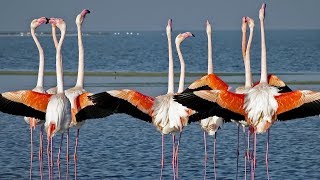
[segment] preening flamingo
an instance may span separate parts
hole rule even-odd
[[[264,24],[265,4],[263,4],[260,10],[259,14],[261,29],[261,38],[262,36],[261,44],[262,48],[261,61],[261,76],[260,83],[249,90],[248,94],[238,94],[223,90],[197,91],[190,93],[186,93],[174,96],[176,101],[194,110],[199,111],[206,109],[210,114],[217,115],[225,118],[229,118],[237,120],[245,119],[248,124],[251,128],[256,137],[256,133],[265,133],[277,119],[281,121],[317,115],[320,115],[320,92],[315,92],[307,90],[299,90],[283,93],[278,93],[278,89],[268,84],[266,60],[266,53],[264,31]],[[254,168],[252,178],[254,179]],[[269,153],[267,148],[266,155]]]
[[[32,37],[38,49],[39,53],[39,67],[37,81],[36,87],[31,91],[42,93],[46,93],[43,87],[44,67],[44,54],[43,49],[38,40],[36,36],[35,31],[39,26],[45,23],[48,23],[48,19],[45,17],[40,17],[42,18],[35,19],[31,22],[30,26],[31,32]],[[30,151],[31,155],[30,160],[30,180],[32,177],[32,172],[33,152],[33,129],[35,129],[36,125],[40,125],[40,139],[39,152],[40,172],[41,178],[42,176],[42,139],[41,139],[43,132],[42,124],[44,123],[44,120],[37,119],[30,117],[24,117],[25,122],[30,125]]]
[[[79,132],[81,127],[84,123],[85,121],[80,122],[78,123],[76,122],[76,118],[75,116],[80,108],[78,103],[77,102],[77,97],[82,94],[86,92],[83,87],[84,79],[84,50],[82,40],[82,24],[86,16],[90,11],[86,9],[83,9],[81,13],[77,15],[76,20],[77,29],[78,33],[78,52],[79,50],[78,59],[78,70],[77,81],[75,87],[66,90],[65,93],[71,104],[71,126],[73,126],[77,128],[76,142],[75,144],[74,155],[74,166],[75,180],[77,177],[77,168],[76,170],[77,164],[77,156],[76,158],[77,152],[78,140],[79,136]],[[69,142],[69,130],[67,130],[67,142]]]

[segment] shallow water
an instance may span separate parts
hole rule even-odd
[[[90,120],[81,128],[78,152],[78,179],[158,179],[160,174],[161,140],[161,136],[152,125],[125,115],[113,115],[109,117],[96,120]],[[320,179],[319,167],[320,147],[318,128],[320,123],[318,116],[284,122],[276,122],[271,130],[269,167],[271,179]],[[17,117],[1,113],[0,127],[6,127],[0,131],[0,168],[0,178],[11,178],[26,179],[29,174],[29,160],[30,154],[29,129],[21,117]],[[194,123],[184,128],[179,156],[179,178],[184,179],[203,179],[203,161],[204,155],[202,130],[198,124]],[[166,92],[165,77],[143,78],[139,77],[111,76],[90,76],[86,78],[87,90],[93,92],[100,92],[105,90],[126,88],[135,89],[148,95],[155,96]],[[217,135],[217,173],[218,179],[235,179],[236,165],[236,141],[237,126],[231,123],[224,125]],[[6,87],[2,87],[0,91],[17,90],[26,87],[35,82],[35,76],[9,75],[0,75],[0,85],[9,82]],[[257,179],[266,179],[265,163],[264,159],[266,135],[258,135],[258,159],[256,175]],[[165,136],[165,160],[164,179],[172,179],[171,160],[171,136]],[[207,177],[213,179],[213,138],[208,136],[208,151],[209,155]],[[71,129],[71,135],[69,177],[73,178],[73,148],[76,131]],[[293,84],[289,87],[296,89],[304,89],[319,90],[320,84]],[[240,171],[243,171],[244,163],[243,159],[244,151],[244,138],[240,140]],[[39,178],[37,154],[35,152],[34,167],[34,174],[35,180]],[[54,154],[56,158],[60,136],[54,137],[55,145]],[[74,82],[74,76],[66,76],[66,85],[71,86]],[[227,81],[241,79],[241,76],[221,76]],[[35,131],[35,149],[38,148],[39,127]],[[65,151],[63,147],[61,166],[65,171]],[[46,79],[47,84],[54,84],[54,77],[49,75]],[[239,178],[243,179],[244,172],[239,172]],[[45,178],[47,176],[46,159],[45,161]],[[189,77],[190,81],[199,77]],[[159,86],[153,82],[161,82]],[[233,88],[238,85],[232,84]],[[57,173],[57,166],[54,171]],[[66,175],[63,170],[62,175]]]
[[[152,125],[138,120],[126,115],[113,115],[107,118],[89,121],[81,128],[78,152],[78,179],[158,179],[160,174],[161,136]],[[162,32],[140,32],[140,36],[134,36],[106,34],[101,36],[93,35],[85,36],[84,41],[86,56],[86,69],[85,88],[91,92],[100,92],[112,89],[120,89],[124,88],[135,89],[147,95],[154,96],[166,93],[167,50],[166,38]],[[318,129],[320,125],[319,116],[283,122],[276,122],[271,129],[269,168],[272,179],[320,179],[320,145]],[[269,70],[275,72],[294,89],[308,89],[319,91],[320,87],[319,77],[320,63],[318,59],[320,51],[319,31],[267,31],[268,64]],[[38,55],[31,37],[11,37],[0,37],[0,56],[1,68],[0,83],[0,92],[34,88],[36,81],[36,73],[38,66]],[[27,179],[29,175],[29,162],[30,154],[29,129],[22,118],[0,113],[0,140],[0,179]],[[214,33],[214,66],[224,80],[234,87],[240,86],[244,82],[240,45],[240,31],[219,31]],[[187,125],[183,133],[179,157],[179,179],[203,179],[203,132],[197,123]],[[235,179],[236,167],[236,141],[237,126],[228,122],[217,134],[217,179]],[[206,41],[205,32],[194,32],[196,37],[185,41],[182,47],[185,59],[188,75],[185,84],[189,84],[206,72]],[[71,72],[76,71],[77,63],[77,52],[76,37],[68,35],[63,49],[64,65],[66,71]],[[256,179],[266,179],[264,155],[265,149],[266,135],[258,135],[258,159]],[[54,72],[54,52],[51,37],[39,37],[44,47],[46,59],[46,70]],[[164,179],[172,179],[171,160],[171,136],[165,136],[165,160]],[[260,52],[259,33],[257,30],[253,41],[252,58],[252,69],[259,70]],[[209,154],[207,178],[213,179],[213,138],[208,136],[208,150]],[[69,177],[73,179],[73,148],[76,131],[71,129],[71,135]],[[243,169],[244,141],[241,137],[240,166],[239,178],[243,179]],[[47,88],[55,86],[55,77],[53,73],[45,77],[45,84]],[[74,86],[76,75],[65,76],[65,84],[66,88]],[[35,152],[34,163],[34,179],[39,179],[37,153]],[[38,147],[39,127],[34,131],[35,137],[35,151]],[[57,156],[57,150],[60,137],[54,137],[55,145],[54,155]],[[62,169],[65,170],[65,158],[62,158]],[[47,178],[47,169],[45,160],[45,178]],[[258,79],[257,72],[253,78]],[[66,156],[64,149],[62,157]],[[175,55],[175,62],[179,61]],[[61,173],[65,177],[65,171]],[[55,174],[57,169],[55,165]]]

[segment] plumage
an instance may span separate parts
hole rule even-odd
[[[0,97],[0,111],[10,114],[23,116],[32,117],[43,120],[45,119],[45,114],[47,106],[48,103],[51,96],[51,95],[47,94],[44,94],[36,92],[29,90],[19,90],[21,91],[6,92],[1,94]]]
[[[124,89],[122,90],[113,90],[105,92],[94,94],[93,95],[87,94],[82,94],[78,99],[79,105],[81,109],[76,115],[77,122],[80,122],[86,119],[92,119],[106,117],[112,114],[117,113],[124,113],[148,122],[152,123],[151,112],[151,107],[154,101],[154,98],[145,95],[135,90]]]
[[[216,75],[214,74],[209,74],[193,82],[187,89],[183,91],[183,93],[196,91],[203,90],[217,90],[215,89],[222,90],[228,90],[229,88],[228,84],[227,84]]]

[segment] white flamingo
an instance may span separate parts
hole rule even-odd
[[[44,54],[43,49],[38,40],[36,36],[35,31],[39,26],[47,22],[48,19],[45,17],[40,17],[42,18],[35,19],[31,22],[30,26],[31,32],[32,37],[38,49],[39,53],[39,68],[38,73],[37,82],[36,86],[32,91],[40,93],[45,93],[45,91],[43,87],[44,67]],[[42,177],[42,139],[41,139],[43,132],[42,124],[45,122],[42,120],[30,117],[24,117],[25,122],[30,125],[30,151],[31,155],[30,160],[30,180],[32,177],[32,172],[33,152],[33,131],[36,127],[36,125],[40,125],[40,138],[39,153],[40,171],[41,179]]]
[[[48,162],[52,161],[51,162],[49,170],[49,179],[53,178],[53,153],[52,151],[53,147],[52,138],[55,134],[60,133],[64,133],[69,127],[71,119],[71,107],[70,102],[67,98],[64,92],[63,83],[63,71],[61,53],[62,43],[63,43],[66,31],[66,25],[63,19],[59,18],[50,18],[49,23],[54,24],[60,29],[61,33],[61,37],[58,44],[57,48],[56,57],[56,64],[57,86],[57,94],[51,96],[47,106],[46,113],[46,117],[45,128],[47,133],[48,141],[48,146],[47,150],[48,156]],[[51,147],[51,154],[49,152],[49,143]],[[49,153],[51,156],[51,159],[49,161]]]
[[[76,165],[77,160],[77,156],[76,158],[77,152],[78,140],[79,136],[79,132],[81,127],[84,123],[86,121],[84,121],[77,123],[75,115],[76,115],[80,108],[79,105],[77,97],[82,94],[86,92],[83,87],[84,79],[84,50],[82,40],[82,29],[81,31],[82,24],[86,16],[90,11],[86,9],[84,9],[81,13],[77,15],[76,20],[77,29],[78,33],[78,52],[79,50],[78,70],[77,81],[75,87],[65,90],[65,94],[71,103],[71,113],[72,117],[71,126],[73,126],[77,128],[76,142],[75,146],[74,155],[74,166],[75,180],[77,177],[77,168],[76,170],[77,164]],[[69,131],[67,134],[67,143],[69,140]]]

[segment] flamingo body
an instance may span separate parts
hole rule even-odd
[[[45,126],[48,137],[52,137],[57,133],[64,133],[69,127],[71,120],[71,113],[70,115],[71,109],[71,105],[69,101],[66,96],[62,93],[57,93],[59,94],[53,95],[51,97],[47,107],[46,118]],[[51,124],[55,124],[55,128],[50,130],[52,131],[50,132],[48,131]]]

